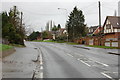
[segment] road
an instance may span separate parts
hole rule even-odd
[[[34,42],[25,42],[26,46],[25,48],[16,48],[16,52],[9,56],[3,59],[3,78],[33,78],[31,77],[38,78],[87,78],[110,78],[108,79],[118,78],[118,55],[109,54],[103,50],[97,48],[89,49],[91,50],[80,48],[74,47],[74,45],[69,45],[64,43],[60,43]]]

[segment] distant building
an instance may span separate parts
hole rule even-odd
[[[88,35],[92,35],[95,30],[96,30],[98,26],[92,26],[88,28],[89,32],[88,31]]]
[[[47,22],[46,25],[46,31],[49,31],[49,22]]]
[[[58,36],[65,34],[67,34],[67,30],[64,28],[62,28],[58,30]]]
[[[54,21],[50,20],[52,21],[48,21],[46,24],[46,31],[52,31],[52,27],[53,28],[55,24]]]
[[[118,16],[120,16],[120,0],[118,3]]]
[[[38,37],[37,35],[37,40],[42,40],[42,33],[40,31]]]

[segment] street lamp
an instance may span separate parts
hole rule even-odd
[[[65,10],[66,12],[66,22],[67,20],[67,9],[63,8],[58,8],[58,10]]]
[[[58,10],[65,10],[66,12],[66,23],[67,21],[67,12],[68,14],[67,9],[63,8],[58,8]],[[68,29],[67,31],[67,43],[68,41],[68,36],[69,38]],[[66,25],[65,24],[65,26],[66,26]]]

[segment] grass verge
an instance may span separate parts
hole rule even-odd
[[[87,45],[85,46],[92,47],[100,48],[111,49],[120,49],[120,48],[116,47],[102,46],[92,45]]]
[[[72,45],[80,45],[80,44],[72,42],[66,42],[67,44]]]
[[[19,47],[26,47],[24,45],[14,44],[9,44],[10,46]]]
[[[4,44],[0,44],[0,51],[4,51],[10,49],[14,48],[13,47],[13,46],[6,45]]]
[[[40,40],[34,40],[32,41],[39,42],[48,42],[61,43],[65,43],[71,45],[78,45],[78,43],[71,42],[59,41],[47,40],[42,40],[44,41]]]

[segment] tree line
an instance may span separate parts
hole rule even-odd
[[[9,43],[13,44],[17,44],[24,45],[24,41],[23,41],[25,37],[25,25],[22,20],[22,17],[23,13],[18,10],[17,7],[18,6],[13,6],[15,7],[11,8],[9,12],[7,12],[5,11],[0,14],[1,17],[2,15],[2,37],[3,39],[7,39],[9,42]]]
[[[69,41],[73,41],[79,39],[81,38],[79,37],[83,37],[86,36],[88,32],[88,28],[86,27],[87,25],[85,23],[85,17],[82,11],[83,10],[80,10],[75,6],[73,10],[68,17],[69,17],[68,21],[66,23],[66,27],[65,25],[67,32],[67,34],[57,35],[58,34],[58,30],[62,28],[61,27],[59,23],[58,26],[54,25],[54,27],[53,27],[51,32],[53,33],[48,32],[50,31],[45,31],[41,32],[43,40],[44,39],[45,39],[49,37],[50,36],[52,36],[52,34],[55,34],[56,40],[60,40],[67,41],[68,38]],[[39,32],[34,32],[28,37],[30,40],[34,40],[37,39],[38,33]]]

